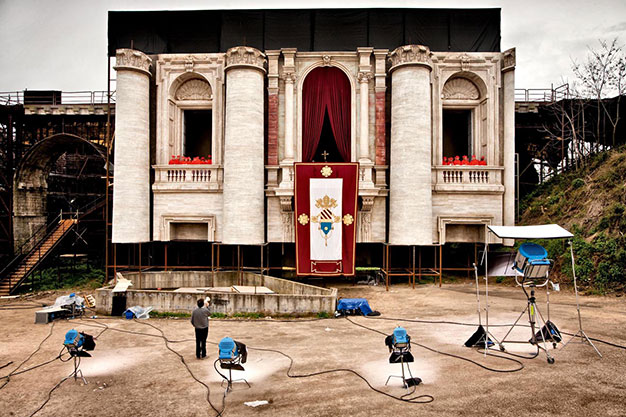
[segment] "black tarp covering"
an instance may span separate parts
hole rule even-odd
[[[294,47],[301,51],[348,51],[367,46],[391,50],[404,44],[423,44],[435,51],[500,52],[500,9],[325,9],[321,10],[298,9],[294,10],[209,10],[187,11],[109,11],[108,32],[108,54],[113,57],[116,49],[132,47],[148,54],[210,52],[224,52],[232,46],[245,45],[264,50]]]

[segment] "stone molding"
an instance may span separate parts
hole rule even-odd
[[[176,90],[175,97],[176,100],[203,100],[207,101],[212,99],[212,93],[211,88],[208,82],[200,79],[195,78],[190,80],[186,81]]]
[[[389,73],[402,66],[414,65],[423,66],[429,69],[432,69],[432,54],[429,48],[423,45],[405,45],[397,48],[393,51],[389,53],[389,57],[388,59],[391,65]]]
[[[516,64],[516,50],[514,47],[503,52],[503,68],[502,72],[506,72],[514,69]]]
[[[238,46],[229,49],[225,54],[226,62],[226,70],[236,67],[245,67],[260,70],[265,73],[266,57],[262,52],[255,48],[243,46]]]
[[[284,82],[294,84],[297,79],[297,74],[296,76],[295,72],[290,72],[284,71],[282,74],[281,78]]]
[[[445,83],[442,92],[442,98],[450,100],[476,100],[480,98],[480,94],[478,88],[468,79],[457,77],[449,80]]]
[[[131,49],[118,49],[116,52],[116,64],[114,68],[116,71],[123,70],[129,70],[141,72],[149,76],[151,75],[150,70],[152,59],[140,51]]]

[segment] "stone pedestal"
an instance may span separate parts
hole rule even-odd
[[[149,134],[149,87],[151,59],[141,52],[129,49],[119,49],[116,53],[117,86],[116,91],[116,123],[114,149],[114,171],[112,237],[112,243],[138,243],[150,241],[150,157]]]
[[[226,102],[223,199],[224,203],[222,233],[222,242],[226,244],[260,244],[264,243],[264,136],[264,90],[265,58],[264,54],[253,48],[241,46],[229,49],[226,54]]]
[[[392,77],[390,161],[390,200],[389,243],[395,245],[431,245],[433,241],[431,174],[431,139],[432,133],[431,110],[432,106],[430,73],[432,68],[429,48],[419,45],[407,45],[395,49],[390,55]]]

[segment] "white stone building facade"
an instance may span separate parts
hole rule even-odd
[[[392,50],[363,47],[353,51],[301,52],[293,48],[263,51],[245,46],[230,48],[226,53],[146,55],[133,49],[119,49],[116,56],[117,88],[114,175],[113,243],[184,240],[215,241],[227,244],[256,244],[294,241],[293,184],[293,163],[302,160],[303,86],[308,74],[318,67],[335,67],[342,71],[350,82],[350,162],[360,162],[357,242],[402,245],[434,245],[452,242],[483,242],[485,225],[513,225],[515,220],[514,49],[503,52],[436,52],[423,45],[404,45]],[[443,158],[452,157],[451,150],[485,159],[487,165],[442,165]],[[171,163],[172,157],[193,153],[205,157],[212,155],[211,163]]]

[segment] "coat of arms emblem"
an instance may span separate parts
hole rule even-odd
[[[320,209],[319,213],[311,217],[311,222],[319,224],[318,229],[325,242],[325,246],[328,246],[328,240],[331,236],[334,229],[334,223],[341,223],[341,216],[338,216],[333,213],[333,209],[337,208],[337,201],[325,194],[324,197],[316,200],[315,207]]]

